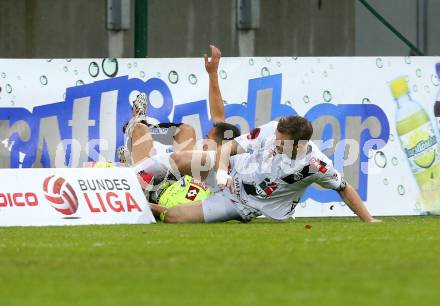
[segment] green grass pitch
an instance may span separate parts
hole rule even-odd
[[[440,219],[436,217],[388,217],[380,224],[364,224],[356,218],[304,218],[280,223],[261,220],[247,224],[233,223],[205,225],[123,225],[66,227],[0,228],[0,305],[152,305],[302,305],[357,305],[440,305]],[[304,224],[312,224],[312,229],[306,229]]]

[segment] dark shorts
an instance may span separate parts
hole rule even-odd
[[[167,123],[160,123],[156,125],[151,124],[147,124],[150,130],[153,140],[161,143],[167,145],[173,145],[174,139],[174,137],[182,123],[174,123],[171,122]]]

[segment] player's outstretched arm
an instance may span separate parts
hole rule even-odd
[[[362,221],[370,223],[371,222],[381,222],[381,220],[376,219],[372,217],[363,203],[359,195],[355,189],[349,184],[347,183],[346,188],[341,191],[339,191],[339,193],[344,202],[346,203],[355,214],[359,216],[359,217]]]
[[[221,56],[221,51],[216,47],[210,44],[211,54],[211,59],[209,60],[207,54],[204,54],[205,68],[208,73],[209,77],[209,105],[211,118],[212,122],[225,122],[225,117],[223,101],[220,90],[218,80],[218,68]]]

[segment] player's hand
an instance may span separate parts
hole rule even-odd
[[[384,222],[382,220],[374,218],[372,218],[369,220],[365,222],[370,223],[379,223]]]
[[[217,184],[220,190],[222,190],[226,187],[227,188],[232,192],[232,188],[233,184],[232,183],[232,178],[225,170],[219,169],[216,176]]]
[[[206,54],[204,54],[205,66],[206,71],[210,74],[214,74],[217,75],[218,66],[220,61],[221,55],[221,54],[220,50],[216,47],[212,45],[210,45],[211,53],[211,60],[208,59],[208,55]]]

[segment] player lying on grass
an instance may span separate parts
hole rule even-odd
[[[290,116],[279,119],[279,122],[273,121],[233,140],[222,146],[218,154],[216,179],[220,191],[201,201],[197,201],[190,205],[175,206],[168,208],[163,206],[151,204],[152,211],[156,215],[161,214],[165,222],[174,223],[197,222],[221,222],[230,220],[249,221],[253,218],[262,215],[275,220],[283,220],[291,217],[297,204],[309,185],[316,183],[325,188],[337,190],[342,199],[360,219],[366,222],[378,222],[369,213],[355,189],[345,181],[341,175],[334,169],[331,162],[316,146],[310,139],[313,132],[312,124],[306,119],[300,116]],[[191,164],[194,160],[194,156],[203,161],[210,159],[206,153],[198,152],[179,152],[170,156],[182,174],[194,170],[194,162],[191,170]]]
[[[133,103],[133,117],[124,129],[125,148],[121,148],[118,154],[123,161],[130,164],[135,164],[146,158],[162,153],[185,151],[194,149],[196,140],[194,128],[189,125],[180,123],[161,123],[157,126],[149,125],[146,119],[147,101],[146,93],[141,93]],[[240,135],[240,131],[235,126],[225,122],[225,118],[223,102],[218,82],[218,68],[221,56],[220,50],[211,44],[211,59],[209,60],[207,54],[204,54],[205,68],[209,77],[209,106],[211,118],[213,126],[206,136],[208,141],[204,143],[203,150],[216,150],[216,143],[220,143],[225,139],[231,139]],[[157,133],[171,135],[173,145],[164,145],[157,141],[153,141],[151,136],[152,132]],[[171,128],[176,132],[170,131]]]
[[[129,161],[130,164],[137,164],[143,160],[150,161],[157,167],[168,170],[162,172],[154,171],[154,181],[151,173],[141,172],[141,183],[145,189],[149,189],[147,194],[150,201],[168,206],[180,204],[202,199],[210,194],[208,187],[203,183],[187,175],[180,177],[179,173],[168,171],[172,168],[168,161],[168,152],[180,152],[193,148],[195,141],[195,133],[192,126],[169,123],[159,124],[160,129],[164,131],[164,125],[171,127],[178,127],[177,132],[174,136],[174,146],[166,146],[152,139],[150,132],[157,128],[150,125],[146,122],[147,96],[142,92],[133,103],[133,118],[124,130],[126,149],[122,149],[119,153],[121,162]],[[205,67],[209,77],[209,104],[213,126],[209,132],[203,146],[203,150],[211,149],[214,155],[217,148],[223,141],[230,140],[240,135],[240,131],[236,126],[226,123],[225,119],[223,102],[218,82],[218,67],[221,56],[220,50],[214,46],[210,46],[211,52],[211,59],[209,60],[207,54],[204,55]]]

